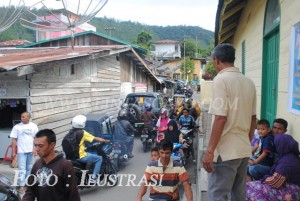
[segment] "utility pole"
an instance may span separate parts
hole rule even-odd
[[[109,32],[109,36],[111,36],[112,30],[115,30],[117,28],[113,27],[107,27],[103,29],[110,31]]]
[[[189,37],[190,36],[185,36],[184,34],[183,38],[184,48],[184,73],[183,78],[187,77],[188,74],[187,73],[186,65],[185,54],[185,38]]]

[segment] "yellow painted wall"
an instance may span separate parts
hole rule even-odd
[[[193,74],[197,74],[199,79],[200,80],[202,76],[200,73],[201,73],[201,60],[197,59],[199,60],[194,60],[195,69]],[[184,62],[183,61],[183,59],[177,59],[173,61],[168,61],[167,64],[171,66],[169,67],[176,67],[178,63]],[[180,69],[176,70],[178,71],[175,71],[176,74],[180,74]],[[173,78],[173,74],[169,75]]]
[[[247,2],[247,5],[241,17],[239,23],[235,36],[233,45],[236,47],[236,58],[235,65],[240,68],[242,63],[241,55],[242,43],[245,39],[246,53],[246,76],[252,79],[256,85],[257,93],[257,110],[258,118],[260,118],[261,99],[262,73],[263,38],[263,32],[265,11],[267,0],[252,0]],[[300,17],[299,13],[300,5],[300,1],[296,0],[280,0],[280,10],[281,14],[280,31],[280,43],[279,64],[278,87],[278,96],[277,117],[286,119],[289,123],[288,132],[292,135],[300,142],[300,116],[292,113],[288,111],[288,99],[289,73],[290,63],[289,65],[290,53],[290,40],[292,28],[296,23],[300,22]]]

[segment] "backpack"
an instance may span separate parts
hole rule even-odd
[[[63,150],[65,153],[67,159],[70,160],[75,160],[79,158],[79,144],[83,136],[83,130],[81,129],[71,129],[67,135],[63,138],[62,145]]]

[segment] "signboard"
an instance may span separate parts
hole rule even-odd
[[[289,87],[289,111],[300,115],[300,23],[297,24],[297,25],[293,27],[292,31],[291,40],[291,48],[290,57],[291,55],[290,62],[290,77],[289,82],[290,80]]]

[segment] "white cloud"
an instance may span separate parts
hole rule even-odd
[[[172,25],[189,25],[198,26],[213,31],[215,26],[215,17],[217,8],[218,0],[108,0],[108,2],[97,16],[101,17],[104,16],[124,21],[129,20],[146,24],[163,26]],[[81,7],[86,6],[90,0],[64,0],[69,3],[70,7],[74,7],[74,4],[79,1],[81,2]],[[55,0],[45,0],[45,4],[57,8],[60,2]],[[26,4],[30,6],[41,0],[25,0]],[[1,0],[0,5],[4,4],[2,0]],[[17,2],[20,0],[14,0]],[[99,1],[97,0],[92,0],[93,1]]]

